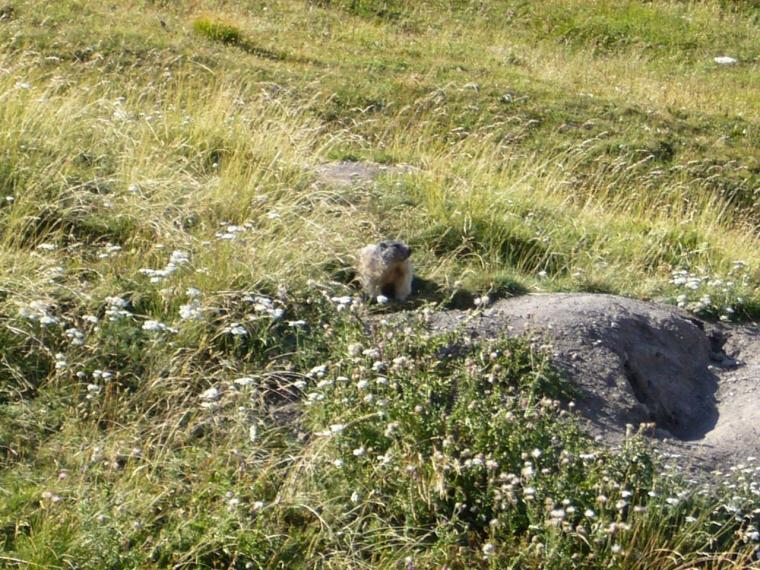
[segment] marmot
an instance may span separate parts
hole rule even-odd
[[[411,292],[412,276],[412,268],[409,258],[412,252],[410,246],[398,241],[382,241],[377,244],[368,245],[360,250],[358,260],[358,278],[365,292],[372,300],[381,294],[399,301],[405,300]]]

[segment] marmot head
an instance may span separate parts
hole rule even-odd
[[[409,258],[413,250],[407,245],[398,241],[385,240],[378,243],[378,250],[382,258],[386,264],[403,261]]]

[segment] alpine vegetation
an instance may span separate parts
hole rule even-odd
[[[576,388],[551,362],[551,348],[539,339],[432,332],[430,315],[454,307],[478,314],[498,298],[530,292],[607,292],[666,303],[734,327],[760,316],[760,243],[758,239],[760,22],[753,2],[647,2],[298,0],[165,2],[10,0],[0,7],[0,457],[0,563],[11,568],[742,568],[760,564],[760,458],[750,456],[715,473],[692,473],[635,427],[615,446],[587,435],[576,407]],[[392,238],[414,253],[414,268],[392,283],[377,281],[381,303],[366,302],[354,269],[362,246]],[[356,175],[337,182],[321,174],[327,166],[351,164]]]

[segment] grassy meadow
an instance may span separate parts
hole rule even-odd
[[[635,433],[620,450],[608,451],[582,433],[572,410],[572,392],[530,339],[472,343],[457,336],[432,337],[423,330],[426,313],[486,295],[491,299],[532,291],[607,292],[676,304],[707,318],[742,322],[760,318],[760,5],[757,1],[467,0],[184,0],[4,0],[0,9],[0,565],[12,568],[398,568],[406,570],[433,568],[744,568],[760,564],[760,458],[727,468],[708,485],[684,479],[671,458],[658,455]],[[414,311],[407,328],[381,323],[368,333],[368,317],[399,308],[364,304],[350,278],[354,254],[362,245],[385,237],[410,243],[423,290],[404,307]],[[336,160],[409,165],[353,189],[322,184],[315,167]]]

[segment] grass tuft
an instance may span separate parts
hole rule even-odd
[[[224,44],[236,45],[241,43],[243,38],[243,33],[240,28],[234,25],[215,18],[207,17],[198,17],[193,22],[193,29],[196,33],[214,41],[220,42]]]

